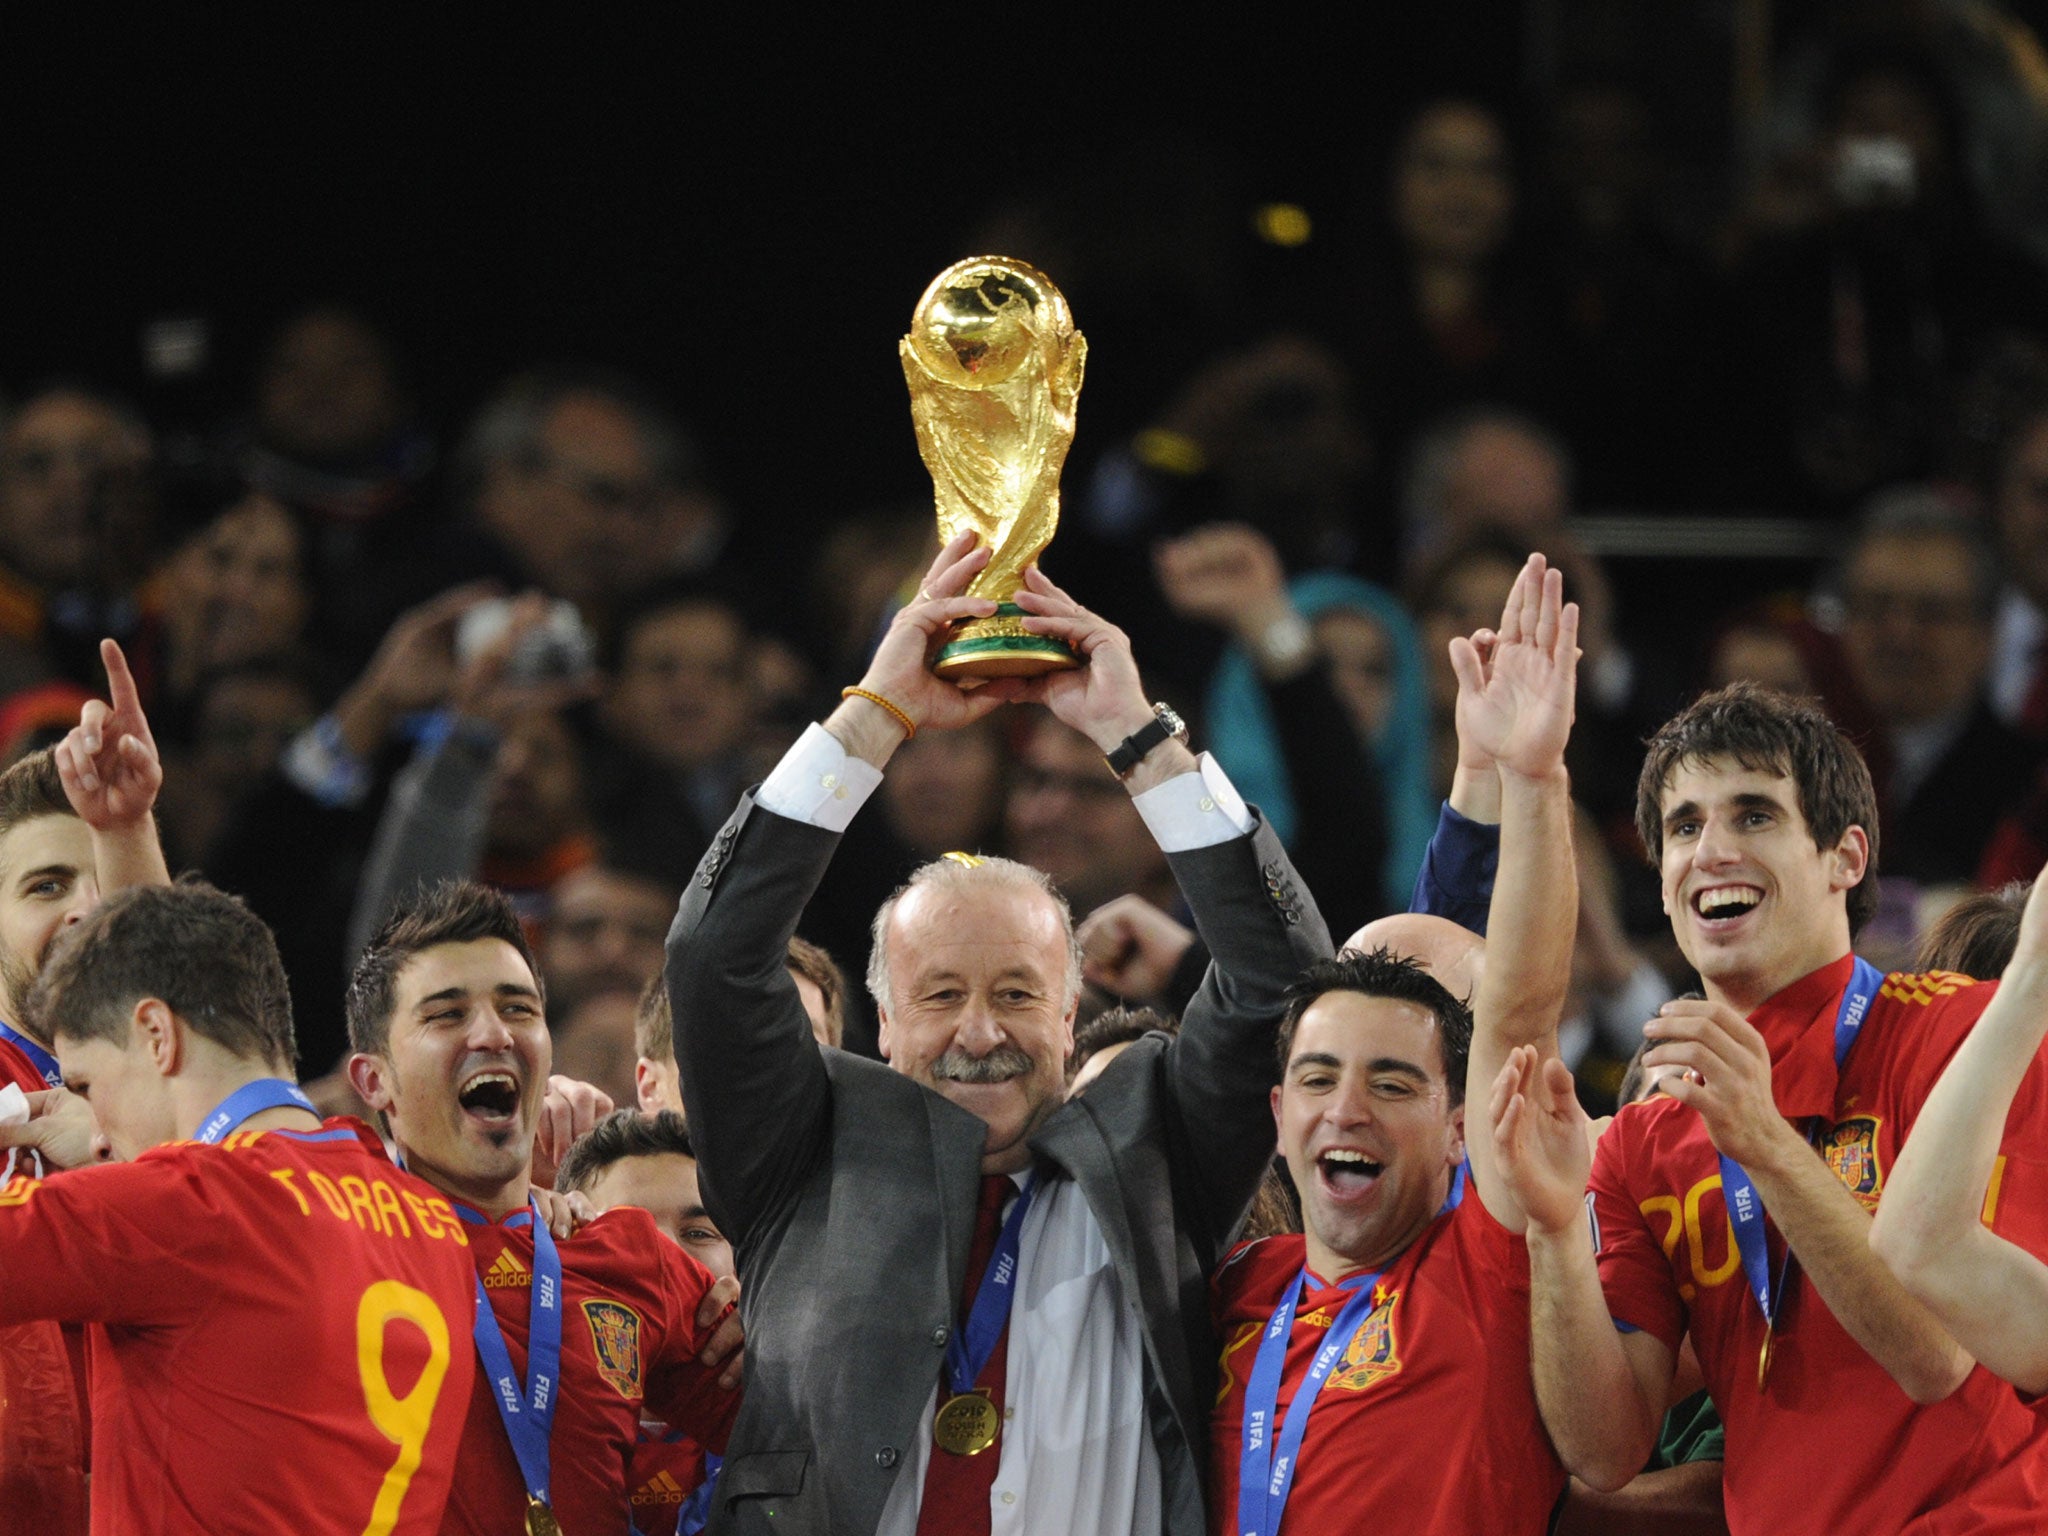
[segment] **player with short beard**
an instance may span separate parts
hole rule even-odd
[[[551,1056],[541,983],[519,920],[502,893],[467,882],[442,884],[401,905],[359,958],[348,994],[350,1085],[383,1118],[409,1169],[450,1197],[468,1232],[480,1296],[476,1350],[486,1375],[472,1399],[444,1531],[489,1536],[512,1530],[618,1531],[629,1523],[627,1467],[644,1413],[677,1426],[719,1451],[739,1401],[716,1367],[733,1340],[711,1335],[725,1301],[700,1263],[661,1235],[646,1211],[623,1208],[601,1215],[558,1244],[534,1220],[531,1168]]]
[[[31,1117],[25,1124],[0,1125],[0,1185],[17,1173],[31,1176],[92,1161],[104,1151],[90,1109],[65,1090],[51,1042],[25,1014],[27,1000],[53,940],[119,887],[167,883],[168,876],[151,813],[163,773],[122,652],[110,639],[102,644],[113,704],[88,700],[75,727],[56,748],[33,753],[0,774],[0,1090],[12,1085],[26,1094]],[[6,1511],[37,1510],[36,1536],[84,1530],[84,1358],[82,1334],[72,1329],[69,1349],[55,1322],[35,1321],[0,1330],[0,1406],[0,1448],[0,1531],[12,1532]]]
[[[34,1118],[25,1126],[0,1126],[0,1181],[15,1170],[19,1148],[33,1154],[28,1173],[90,1161],[96,1154],[90,1119],[75,1101],[56,1092],[63,1081],[49,1043],[24,1016],[26,1002],[51,944],[61,930],[79,921],[107,894],[130,886],[168,883],[169,877],[152,814],[163,772],[132,677],[118,644],[102,642],[112,704],[90,699],[83,707],[79,724],[56,747],[29,755],[0,775],[0,1088],[12,1082],[29,1095]]]

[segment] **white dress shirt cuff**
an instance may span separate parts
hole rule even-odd
[[[1198,758],[1198,771],[1178,775],[1133,798],[1134,804],[1163,852],[1171,854],[1215,845],[1249,834],[1255,825],[1247,806],[1222,769],[1206,751]]]
[[[862,759],[850,756],[838,740],[820,725],[813,722],[777,765],[755,795],[756,804],[781,816],[838,833],[843,831],[882,780],[882,772]]]

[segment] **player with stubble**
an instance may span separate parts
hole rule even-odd
[[[1501,848],[1491,899],[1485,966],[1470,1011],[1416,960],[1352,949],[1310,968],[1294,990],[1280,1034],[1280,1082],[1270,1096],[1281,1150],[1301,1199],[1304,1233],[1272,1236],[1241,1247],[1212,1283],[1223,1387],[1211,1416],[1210,1527],[1215,1536],[1309,1536],[1363,1524],[1451,1536],[1480,1530],[1536,1536],[1549,1529],[1566,1477],[1543,1432],[1529,1378],[1528,1263],[1521,1212],[1497,1170],[1490,1141],[1465,1137],[1467,1091],[1483,1093],[1516,1047],[1552,1057],[1570,970],[1576,908],[1569,790],[1563,756],[1574,708],[1577,614],[1541,556],[1532,556],[1513,587],[1498,632],[1452,641],[1461,746],[1486,755],[1500,778]],[[1428,1454],[1391,1454],[1387,1447],[1426,1445]]]
[[[676,1425],[707,1447],[721,1450],[736,1407],[737,1360],[719,1370],[737,1339],[737,1318],[712,1335],[727,1301],[701,1264],[663,1237],[645,1210],[608,1211],[561,1240],[537,1219],[531,1172],[552,1057],[540,977],[517,916],[501,893],[463,881],[436,886],[399,907],[358,959],[348,992],[349,1080],[364,1102],[381,1115],[408,1168],[448,1196],[469,1237],[480,1379],[471,1403],[444,1531],[493,1536],[525,1527],[530,1536],[621,1531],[629,1524],[628,1465],[643,1414]]]
[[[1489,1107],[1502,1170],[1529,1218],[1534,1375],[1543,1418],[1566,1466],[1597,1488],[1614,1489],[1643,1466],[1668,1399],[1678,1344],[1688,1331],[1726,1429],[1725,1510],[1733,1534],[2037,1531],[2048,1458],[2036,1411],[1979,1366],[1871,1252],[1872,1214],[1924,1099],[1996,989],[1950,973],[1884,975],[1852,953],[1851,939],[1875,909],[1876,809],[1868,771],[1856,750],[1813,704],[1741,683],[1702,698],[1653,737],[1639,783],[1638,827],[1660,870],[1664,904],[1679,946],[1704,981],[1705,998],[1672,1001],[1648,1027],[1647,1069],[1669,1068],[1662,1098],[1622,1108],[1591,1157],[1568,1071],[1519,1051],[1497,1079]],[[2017,1169],[2048,1134],[2048,1102],[2038,1066],[2023,1085],[2003,1139]],[[1982,1214],[1998,1233],[2037,1253],[2048,1252],[2048,1205],[2005,1198]]]

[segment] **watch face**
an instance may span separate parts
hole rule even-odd
[[[1169,706],[1162,704],[1155,704],[1155,713],[1160,722],[1164,725],[1170,736],[1185,743],[1188,735],[1188,727],[1180,715]]]

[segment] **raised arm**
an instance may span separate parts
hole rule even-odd
[[[1996,994],[1951,1060],[1924,1104],[1888,1180],[1870,1234],[1871,1247],[1909,1291],[1928,1307],[1964,1348],[1993,1372],[2030,1393],[2048,1392],[2048,1263],[1987,1229],[1980,1218],[2014,1096],[2026,1072],[2037,1062],[2048,1025],[2048,900],[2038,879],[2023,916],[2016,950]]]
[[[1671,1096],[1697,1109],[1717,1149],[1748,1172],[1773,1219],[1831,1313],[1917,1404],[1938,1402],[1960,1386],[1974,1362],[1931,1311],[1912,1296],[1870,1249],[1871,1218],[1807,1141],[1780,1115],[1772,1098],[1770,1056],[1762,1034],[1732,1007],[1703,999],[1681,999],[1668,1004],[1644,1029],[1654,1046],[1644,1057],[1645,1067],[1673,1066],[1683,1070],[1661,1084]]]
[[[1523,1045],[1511,1051],[1489,1093],[1488,1112],[1496,1168],[1525,1217],[1531,1272],[1532,1371],[1539,1410],[1561,1461],[1572,1473],[1602,1492],[1620,1488],[1640,1471],[1655,1443],[1674,1372],[1674,1353],[1655,1334],[1618,1330],[1604,1298],[1585,1198],[1591,1159],[1583,1109],[1579,1108],[1570,1073],[1558,1059]]]
[[[1268,1093],[1276,1077],[1275,1040],[1286,989],[1309,963],[1332,953],[1328,930],[1277,838],[1238,796],[1213,760],[1197,758],[1171,738],[1147,754],[1125,777],[1125,786],[1166,854],[1212,960],[1168,1056],[1170,1084],[1187,1136],[1188,1188],[1202,1205],[1209,1242],[1218,1250],[1240,1219],[1273,1152],[1273,1129]],[[1114,625],[1083,609],[1034,568],[1018,600],[1032,629],[1063,639],[1089,658],[1086,667],[1035,679],[1023,690],[1107,752],[1154,719],[1126,638]]]
[[[81,709],[80,723],[59,742],[53,754],[68,800],[90,831],[98,883],[103,895],[131,886],[169,883],[170,878],[153,815],[164,772],[131,672],[117,642],[103,638],[99,651],[108,676],[109,702],[90,700]]]
[[[1531,1045],[1544,1057],[1556,1056],[1556,1030],[1569,979],[1577,903],[1568,780],[1563,758],[1573,714],[1578,610],[1562,601],[1562,576],[1533,554],[1515,582],[1489,659],[1465,637],[1451,641],[1451,660],[1459,680],[1456,718],[1463,758],[1469,747],[1497,766],[1501,811],[1500,858],[1489,915],[1487,961],[1474,1004],[1474,1030],[1466,1084],[1468,1102],[1490,1093],[1512,1050]],[[1468,1136],[1473,1183],[1488,1211],[1510,1231],[1524,1228],[1523,1214],[1498,1175],[1491,1136]]]
[[[667,943],[666,974],[684,1102],[700,1162],[706,1204],[736,1247],[813,1166],[827,1131],[831,1095],[822,1057],[787,966],[787,942],[851,819],[910,726],[942,728],[978,718],[1014,694],[1014,684],[992,684],[970,694],[932,675],[928,656],[954,618],[991,615],[994,603],[960,595],[988,556],[965,536],[946,546],[927,575],[918,600],[899,612],[855,693],[819,727],[813,727],[715,836],[685,893]]]

